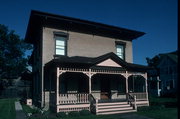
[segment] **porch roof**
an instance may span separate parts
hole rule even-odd
[[[131,63],[128,63],[120,58],[115,54],[113,52],[109,52],[111,53],[108,53],[98,57],[87,57],[75,56],[71,57],[65,56],[53,56],[56,57],[45,65],[47,67],[56,66],[65,67],[82,68],[98,69],[105,70],[103,69],[108,70],[123,71],[127,70],[128,71],[145,72],[150,69],[150,67],[142,65],[135,64]],[[112,60],[121,66],[122,67],[101,66],[97,66],[97,64],[98,64],[108,59],[110,59]]]

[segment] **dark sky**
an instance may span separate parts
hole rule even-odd
[[[155,55],[160,53],[164,53],[173,51],[177,50],[177,0],[0,0],[0,24],[3,24],[9,27],[9,29],[15,30],[17,34],[24,38],[26,32],[29,16],[32,9],[50,13],[62,15],[88,20],[121,27],[139,31],[145,32],[145,35],[133,41],[133,55],[134,63],[146,65],[146,56],[151,58]]]

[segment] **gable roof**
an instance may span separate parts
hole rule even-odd
[[[65,16],[48,13],[32,10],[30,16],[28,25],[25,38],[25,41],[29,43],[33,43],[35,42],[34,40],[37,36],[38,32],[39,33],[43,26],[53,28],[61,29],[71,31],[73,31],[97,35],[108,37],[121,39],[129,41],[131,41],[145,34],[144,32],[141,32],[133,30],[123,28],[104,24],[90,21],[86,20],[79,19]]]
[[[113,70],[126,70],[131,71],[146,72],[149,68],[149,67],[141,65],[129,63],[126,62],[120,58],[115,54],[112,52],[105,54],[101,56],[93,58],[91,57],[84,57],[76,56],[72,57],[64,56],[57,56],[57,57],[46,64],[46,67],[53,66],[63,66],[68,67],[68,66],[72,67],[76,66],[75,67],[79,66],[80,67],[84,67],[94,69],[108,69],[106,68]],[[108,59],[110,59],[112,60],[121,66],[123,67],[119,67],[99,66],[96,65],[106,60]]]
[[[159,54],[160,56],[160,60],[161,60],[165,57],[167,57],[171,60],[176,63],[178,63],[178,51],[175,51],[173,52],[161,54]]]

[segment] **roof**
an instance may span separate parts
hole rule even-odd
[[[159,54],[162,61],[163,57],[167,57],[173,61],[173,62],[178,63],[178,51],[175,51],[173,52],[161,54]]]
[[[52,60],[45,65],[47,67],[53,66],[74,67],[79,67],[95,69],[101,69],[118,70],[126,70],[130,71],[145,72],[149,69],[149,67],[141,65],[129,63],[126,62],[120,58],[115,54],[112,52],[105,54],[101,56],[93,58],[91,57],[84,57],[76,56],[72,57],[64,56],[60,56],[54,57],[56,58]],[[98,66],[96,65],[106,60],[108,59],[110,59],[112,60],[118,64],[122,66],[123,67],[112,67]]]
[[[30,16],[28,25],[25,38],[25,41],[29,43],[34,43],[35,41],[33,40],[37,39],[37,34],[39,33],[43,26],[46,27],[54,28],[71,31],[79,32],[96,35],[102,36],[109,37],[131,41],[145,34],[144,32],[141,32],[133,30],[123,28],[115,26],[109,25],[104,24],[86,20],[59,15],[32,10]]]

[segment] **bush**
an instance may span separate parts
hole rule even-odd
[[[82,110],[78,113],[80,113],[80,115],[85,116],[86,115],[90,115],[91,114],[89,110]]]
[[[69,112],[69,114],[68,115],[72,117],[75,117],[80,116],[80,113],[76,111],[72,111],[74,112]]]
[[[64,112],[59,112],[59,114],[58,112],[56,116],[59,118],[62,118],[67,117],[66,113]]]

